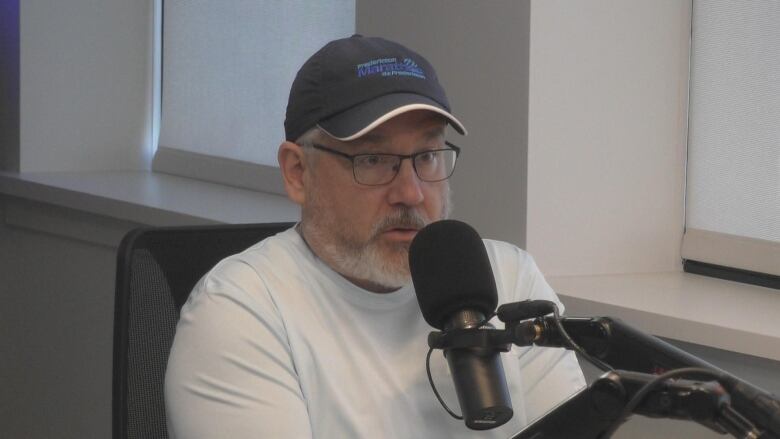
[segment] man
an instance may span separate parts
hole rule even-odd
[[[419,228],[448,216],[450,207],[448,177],[452,174],[459,149],[444,139],[447,123],[462,135],[467,130],[450,112],[448,101],[431,65],[422,56],[398,44],[383,39],[356,36],[328,43],[304,64],[292,85],[285,124],[286,140],[279,148],[278,158],[288,196],[301,207],[301,222],[295,227],[221,262],[197,284],[182,312],[166,375],[166,403],[170,432],[174,438],[425,438],[508,437],[585,384],[575,357],[561,349],[517,348],[502,356],[515,414],[505,426],[478,434],[445,413],[431,390],[425,373],[426,338],[429,331],[416,302],[408,267],[408,246]],[[558,300],[528,255],[508,243],[485,240],[502,303],[531,299]],[[457,408],[453,386],[445,360],[437,355],[432,363],[433,377],[445,400]]]

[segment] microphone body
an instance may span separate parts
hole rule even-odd
[[[503,424],[512,418],[513,413],[499,352],[495,349],[487,348],[453,348],[443,350],[452,376],[462,413],[467,427],[477,430],[489,429]],[[464,310],[454,314],[449,323],[445,326],[444,330],[477,328],[484,321],[485,317],[481,312],[469,310]],[[493,327],[488,324],[483,326]]]
[[[467,224],[452,220],[443,220],[429,225],[418,232],[410,247],[409,256],[410,270],[418,301],[424,318],[429,325],[443,331],[484,327],[486,317],[493,314],[498,301],[494,276],[484,244],[476,231]],[[466,427],[476,430],[484,430],[497,427],[507,422],[513,415],[512,407],[498,348],[446,348],[444,352],[451,373]]]

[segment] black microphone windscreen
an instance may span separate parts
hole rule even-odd
[[[448,318],[459,311],[468,310],[478,311],[487,317],[495,310],[498,301],[494,276],[484,244],[478,233],[468,224],[454,220],[443,220],[431,224],[420,230],[412,241],[409,252],[409,260],[410,270],[420,308],[427,323],[436,329],[443,329]]]

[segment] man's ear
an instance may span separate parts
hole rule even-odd
[[[300,146],[292,142],[286,141],[280,145],[277,156],[285,187],[288,197],[294,202],[302,206],[305,199],[305,189],[304,174],[309,172],[304,156],[304,152]]]

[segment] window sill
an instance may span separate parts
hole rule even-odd
[[[58,206],[138,224],[161,226],[188,224],[250,223],[296,221],[299,216],[298,207],[282,195],[267,193],[148,171],[107,171],[102,172],[44,173],[16,173],[0,172],[0,194],[22,199]]]
[[[654,335],[780,361],[780,326],[777,322],[777,317],[780,313],[780,291],[772,289],[680,272],[663,273],[577,276],[551,276],[547,280],[567,305],[569,315],[608,316],[620,318],[633,327]]]

